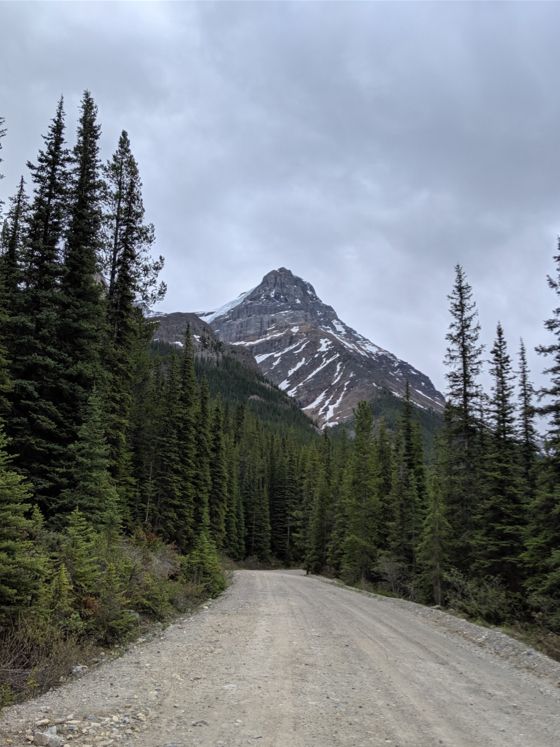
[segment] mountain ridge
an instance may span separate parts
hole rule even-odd
[[[258,285],[214,311],[198,313],[199,317],[208,324],[218,339],[232,348],[249,352],[253,355],[262,373],[281,389],[297,400],[302,410],[321,426],[333,426],[351,420],[354,408],[360,400],[372,401],[382,389],[402,398],[408,381],[412,401],[420,408],[442,412],[445,400],[428,377],[410,364],[372,342],[340,320],[334,309],[320,299],[311,283],[295,275],[287,268],[281,267],[266,274]]]

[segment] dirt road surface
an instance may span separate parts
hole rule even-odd
[[[0,744],[25,744],[156,747],[222,746],[328,747],[332,746],[453,747],[554,747],[560,744],[560,665],[503,635],[403,601],[365,595],[298,572],[239,571],[227,593],[204,609],[180,620],[152,640],[136,644],[122,656],[33,701],[5,710],[0,716]]]

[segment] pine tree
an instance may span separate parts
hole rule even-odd
[[[218,549],[223,548],[226,540],[226,526],[225,522],[228,503],[228,479],[224,439],[224,432],[223,413],[221,405],[217,402],[212,417],[210,440],[211,444],[210,469],[211,485],[209,495],[210,532]]]
[[[474,568],[479,575],[499,577],[503,584],[511,591],[519,591],[521,583],[523,537],[525,520],[524,499],[520,477],[520,469],[515,430],[515,407],[513,399],[513,378],[511,362],[502,326],[498,323],[495,343],[492,349],[491,368],[493,383],[490,410],[492,435],[486,461],[486,484],[488,493],[484,496],[480,506],[479,529],[474,540],[475,556]]]
[[[227,494],[228,500],[225,519],[225,551],[228,556],[237,560],[242,559],[244,554],[244,521],[242,501],[239,486],[238,463],[239,457],[233,434],[229,433],[226,438],[226,458],[228,485]]]
[[[180,373],[180,393],[178,407],[178,431],[180,462],[181,520],[183,527],[185,548],[193,546],[196,531],[195,522],[196,476],[197,465],[196,458],[196,420],[199,401],[195,371],[194,352],[190,327],[186,329]]]
[[[6,134],[6,129],[4,126],[5,118],[0,116],[0,153],[2,150],[2,140]],[[0,201],[0,212],[1,212],[3,205],[1,198]],[[0,171],[0,181],[5,177]],[[0,155],[0,165],[3,160]]]
[[[36,165],[28,164],[31,171],[34,191],[26,234],[21,280],[23,284],[15,314],[10,320],[10,338],[18,341],[11,352],[11,373],[14,384],[9,429],[17,467],[32,481],[36,500],[48,516],[49,502],[59,492],[61,485],[61,466],[64,460],[68,443],[66,426],[60,406],[59,382],[62,376],[63,368],[57,331],[57,321],[60,311],[60,247],[66,215],[68,153],[64,141],[64,113],[61,99],[44,141],[44,149],[39,152]]]
[[[3,279],[4,308],[12,315],[15,310],[15,304],[21,278],[23,255],[23,249],[25,245],[27,223],[29,216],[29,204],[25,189],[25,181],[22,175],[15,195],[10,199],[10,207],[4,225],[2,244],[2,252],[0,258],[0,274]]]
[[[327,565],[327,551],[332,537],[334,519],[332,501],[332,447],[327,433],[323,436],[321,457],[317,479],[317,486],[313,496],[310,515],[307,541],[306,566],[312,573],[321,573]]]
[[[199,405],[197,409],[196,430],[196,463],[197,467],[194,484],[195,488],[194,522],[196,536],[200,534],[203,529],[209,531],[210,522],[209,505],[209,499],[212,483],[210,467],[211,461],[211,454],[209,401],[209,394],[207,382],[203,380],[200,385],[199,398]]]
[[[61,495],[58,519],[77,508],[97,531],[104,530],[113,534],[119,531],[122,518],[122,509],[119,505],[118,495],[109,471],[109,452],[104,431],[104,415],[101,398],[95,390],[90,397],[86,419],[78,431],[77,441],[69,448],[71,452],[69,486]]]
[[[160,430],[158,438],[158,459],[154,484],[154,501],[149,523],[169,542],[175,542],[180,549],[185,549],[184,530],[181,520],[181,464],[179,434],[179,402],[180,392],[179,369],[177,357],[173,355],[169,363],[169,368],[166,381],[162,383],[162,403]]]
[[[477,449],[477,411],[480,392],[477,378],[481,369],[482,347],[479,343],[480,327],[475,303],[472,297],[472,288],[468,283],[462,267],[457,264],[455,283],[449,298],[452,320],[446,337],[448,344],[445,362],[448,367],[447,378],[448,382],[447,405],[445,416],[446,458],[447,468],[443,487],[447,508],[447,516],[451,527],[450,542],[450,554],[452,563],[462,570],[468,568],[471,560],[471,548],[479,489],[479,455]]]
[[[395,520],[393,497],[393,479],[394,469],[392,448],[384,420],[381,418],[374,443],[376,471],[375,480],[378,509],[378,531],[377,535],[379,550],[385,552],[389,550],[390,530]]]
[[[527,534],[525,558],[530,575],[527,586],[532,604],[539,609],[547,624],[556,631],[560,631],[560,494],[558,488],[560,481],[560,306],[556,306],[551,317],[545,323],[545,327],[554,337],[553,342],[538,347],[536,351],[552,360],[545,372],[550,378],[550,384],[539,391],[539,396],[544,402],[537,411],[549,419],[545,440],[545,453],[540,470],[536,493],[529,510],[529,530]],[[560,297],[560,239],[558,251],[554,258],[556,265],[556,275],[547,277],[548,286]]]
[[[107,287],[107,341],[104,352],[105,364],[108,374],[106,399],[108,403],[108,439],[111,451],[112,472],[123,498],[130,500],[131,466],[129,439],[132,402],[133,367],[131,363],[137,346],[144,344],[143,329],[146,325],[137,303],[155,292],[154,300],[159,300],[164,293],[154,291],[161,264],[149,262],[149,251],[154,239],[153,226],[144,224],[144,208],[142,198],[142,186],[136,161],[132,154],[127,133],[123,131],[115,154],[103,169],[105,180],[103,192],[104,198],[102,261]]]
[[[375,562],[377,548],[375,543],[378,514],[378,509],[375,492],[375,468],[372,435],[372,413],[368,403],[360,402],[355,412],[355,436],[349,468],[346,502],[347,523],[342,564],[342,572],[345,578],[350,581],[365,580],[370,576]]]
[[[534,390],[530,378],[530,374],[527,361],[526,352],[523,340],[521,340],[519,354],[519,414],[518,439],[521,445],[522,459],[522,477],[526,499],[529,503],[535,498],[536,478],[536,462],[538,450],[537,443],[537,432],[534,424],[535,410],[533,402],[534,396]]]
[[[390,557],[407,568],[408,574],[414,570],[416,562],[416,550],[422,518],[420,507],[420,502],[415,474],[409,463],[405,438],[401,430],[397,435],[394,453],[391,501],[391,508],[392,520],[388,528],[388,534]]]
[[[450,527],[446,517],[445,505],[437,472],[433,471],[430,476],[428,487],[428,500],[418,550],[418,556],[421,567],[431,586],[432,599],[437,606],[442,604],[442,586],[447,563],[447,549]]]
[[[83,514],[76,508],[69,516],[62,543],[62,561],[65,565],[69,573],[72,585],[82,605],[86,601],[86,606],[82,608],[82,613],[87,617],[88,611],[86,599],[97,596],[99,589],[99,582],[101,575],[98,536]]]
[[[7,452],[7,441],[2,424],[0,424],[0,624],[4,623],[32,604],[39,591],[44,573],[44,565],[34,551],[33,544],[30,538],[32,523],[26,516],[29,510],[30,492],[23,478],[12,469]]]
[[[164,297],[166,288],[164,283],[158,283],[158,276],[163,266],[163,256],[153,260],[150,253],[154,240],[154,225],[144,223],[144,208],[142,196],[142,183],[140,178],[138,165],[132,152],[128,133],[124,130],[120,136],[116,152],[103,168],[104,184],[103,202],[104,206],[102,263],[107,282],[110,305],[118,311],[119,301],[118,278],[123,269],[128,276],[127,286],[132,287],[134,300],[146,306],[151,306]]]
[[[99,260],[101,221],[101,188],[98,146],[100,127],[97,123],[97,107],[88,91],[83,94],[76,146],[73,150],[72,163],[73,167],[70,194],[69,224],[66,239],[63,271],[60,290],[61,306],[58,322],[58,340],[65,364],[59,387],[59,394],[64,415],[64,428],[67,441],[73,442],[86,414],[87,404],[95,386],[101,384],[101,349],[104,315],[99,269]]]
[[[268,562],[270,558],[271,533],[269,499],[265,460],[263,452],[262,435],[257,424],[252,418],[246,417],[243,426],[243,432],[240,444],[241,461],[240,466],[240,489],[243,502],[243,511],[245,527],[245,556],[255,557],[264,562]]]

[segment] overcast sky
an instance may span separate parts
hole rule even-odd
[[[516,354],[520,335],[526,339],[535,380],[545,363],[531,349],[547,339],[542,323],[557,301],[545,285],[560,230],[560,43],[560,5],[552,3],[206,3],[0,3],[0,111],[9,130],[3,144],[1,195],[11,194],[27,159],[33,160],[61,93],[65,96],[71,142],[81,93],[88,87],[99,106],[104,158],[114,150],[120,129],[127,129],[142,172],[146,213],[157,229],[157,251],[166,257],[167,296],[162,310],[211,310],[257,284],[267,271],[284,265],[313,284],[319,295],[346,323],[427,373],[438,387],[445,388],[443,365],[450,291],[456,262],[464,266],[478,303],[485,342],[491,343],[499,319]]]

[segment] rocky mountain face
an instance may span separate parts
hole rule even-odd
[[[226,354],[237,360],[243,365],[252,369],[259,370],[254,358],[249,350],[243,347],[229,345],[218,339],[211,327],[196,314],[183,312],[176,312],[167,314],[151,314],[149,319],[158,325],[153,336],[154,342],[163,342],[181,348],[184,344],[184,340],[187,327],[190,327],[195,355],[200,358],[216,360]]]
[[[412,399],[420,408],[442,412],[445,400],[426,375],[370,341],[343,323],[332,307],[325,304],[318,298],[312,285],[283,267],[267,274],[258,286],[217,310],[199,315],[223,343],[253,356],[263,374],[280,388],[297,400],[303,410],[321,426],[332,426],[350,419],[358,401],[375,399],[376,392],[388,390],[399,397],[403,397],[408,380]],[[169,318],[177,315],[169,315],[162,321],[158,335],[165,334],[173,343]]]

